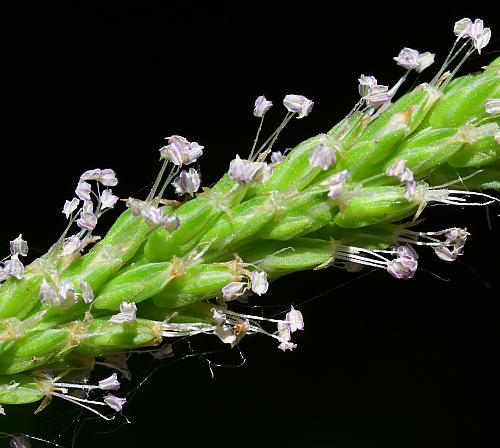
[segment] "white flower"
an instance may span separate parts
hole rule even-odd
[[[312,168],[318,167],[325,171],[329,169],[333,165],[336,163],[336,159],[335,152],[326,145],[322,144],[318,144],[315,148],[311,153],[308,158],[309,164]]]
[[[287,322],[286,322],[280,321],[282,322],[278,322],[277,326],[278,332],[278,338],[279,338],[281,342],[286,342],[290,341],[291,337],[291,332],[290,327]]]
[[[120,384],[117,378],[117,374],[113,373],[112,375],[98,382],[98,387],[102,390],[117,390],[120,388]]]
[[[251,274],[251,285],[252,291],[256,294],[260,296],[264,294],[268,291],[269,284],[267,279],[267,275],[265,271],[258,272],[254,270]]]
[[[113,194],[111,189],[106,189],[102,192],[101,197],[101,209],[112,208],[114,207],[119,198]]]
[[[117,397],[111,394],[109,394],[104,397],[103,401],[110,407],[114,410],[118,412],[122,410],[123,405],[126,403],[126,399]]]
[[[486,113],[493,115],[494,114],[500,114],[500,98],[493,98],[487,100],[485,105]]]
[[[172,232],[177,229],[180,225],[180,219],[175,213],[169,216],[165,216],[162,222],[162,227],[166,230],[170,232]]]
[[[79,199],[83,200],[84,201],[91,201],[90,192],[91,194],[91,186],[88,182],[84,181],[80,181],[77,186],[75,192]]]
[[[359,79],[359,84],[358,89],[361,96],[365,101],[367,105],[373,107],[378,108],[391,99],[391,96],[388,91],[388,86],[379,85],[376,78],[372,76],[361,75]]]
[[[153,226],[161,224],[162,221],[164,217],[163,212],[160,208],[155,207],[151,205],[149,205],[146,209],[144,213],[144,217],[147,223]]]
[[[177,166],[188,165],[195,162],[203,153],[204,147],[195,142],[190,142],[184,137],[177,135],[173,135],[167,138],[169,144],[161,148],[160,149],[161,158],[167,159]]]
[[[41,303],[52,302],[53,304],[56,300],[57,296],[56,288],[52,283],[48,283],[45,279],[43,279],[40,287],[39,294]]]
[[[470,28],[472,25],[472,21],[468,18],[464,18],[454,23],[454,33],[459,39],[470,36]]]
[[[480,55],[482,49],[489,43],[491,36],[491,32],[490,28],[485,28],[482,19],[476,19],[469,29],[469,33],[472,40],[474,46]]]
[[[416,50],[410,48],[404,47],[400,52],[398,56],[393,58],[400,66],[409,70],[415,69],[418,73],[422,72],[425,68],[429,67],[434,61],[434,54],[427,52],[421,54]]]
[[[62,255],[64,256],[68,256],[72,255],[80,250],[82,243],[78,236],[76,235],[72,235],[65,240],[63,244],[62,251]]]
[[[129,302],[123,301],[120,305],[120,313],[113,315],[110,319],[110,323],[128,323],[132,322],[136,320],[136,316],[137,308],[135,302]]]
[[[304,96],[300,95],[289,94],[284,97],[283,103],[288,111],[294,113],[298,113],[297,119],[300,119],[307,116],[311,112],[314,102],[310,100]]]
[[[263,117],[268,110],[272,107],[273,103],[265,98],[265,96],[261,95],[255,101],[255,107],[253,112],[254,116],[259,117]]]
[[[216,326],[221,326],[225,324],[226,322],[226,315],[220,310],[216,308],[213,308],[211,309],[212,313],[212,317]]]
[[[286,351],[293,351],[297,346],[298,345],[291,342],[281,342],[278,347],[281,350],[285,352]]]
[[[62,211],[65,215],[67,219],[68,219],[71,214],[75,211],[81,201],[77,198],[74,198],[70,201],[66,200]]]
[[[82,229],[87,230],[93,230],[95,227],[97,223],[97,218],[95,214],[91,211],[85,211],[85,209],[80,212],[80,216],[78,220],[77,218],[76,224]],[[89,201],[85,203],[84,207],[88,204],[92,202]],[[90,209],[90,206],[86,207]]]
[[[27,256],[28,250],[28,246],[26,241],[22,239],[22,234],[20,234],[17,238],[11,241],[10,242],[10,249],[11,255],[15,255],[15,254],[23,256]]]
[[[92,288],[90,284],[84,281],[80,282],[80,287],[82,291],[82,297],[85,303],[88,304],[92,303],[94,299],[94,294]]]
[[[285,159],[285,156],[279,151],[275,151],[277,152],[272,152],[270,157],[271,161],[273,164],[277,164],[281,162]]]
[[[264,162],[252,162],[248,160],[242,159],[237,154],[235,158],[230,162],[230,166],[228,172],[229,177],[243,186],[254,181],[264,184],[268,181],[272,174],[272,167]]]
[[[73,284],[69,281],[64,280],[59,284],[57,302],[61,307],[66,308],[70,307],[76,303],[77,299],[74,289]]]
[[[218,336],[224,343],[231,344],[235,342],[237,338],[237,336],[234,332],[233,328],[231,326],[227,325],[220,325],[222,326],[217,326],[214,330],[214,334]]]
[[[83,173],[80,177],[81,181],[90,180],[94,180],[98,182],[105,186],[116,186],[118,182],[116,177],[116,173],[111,169],[92,169],[94,170],[89,170]]]
[[[292,306],[290,311],[286,314],[286,318],[285,319],[289,326],[292,333],[298,330],[304,330],[304,324],[303,317],[301,312],[297,310]]]
[[[182,195],[187,194],[192,195],[199,189],[201,182],[198,172],[195,169],[191,168],[187,171],[183,170],[174,180],[172,184],[175,188],[175,190],[178,195]]]
[[[231,282],[223,287],[222,290],[223,298],[226,302],[234,299],[244,294],[248,287],[247,283],[243,282]]]
[[[5,261],[4,264],[3,272],[7,274],[20,280],[24,277],[24,267],[23,263],[19,259],[19,255],[14,253],[11,258]]]
[[[343,192],[345,185],[346,180],[351,176],[348,170],[343,170],[330,177],[327,181],[327,185],[329,186],[328,198],[332,199],[336,199]]]

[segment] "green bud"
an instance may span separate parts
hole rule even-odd
[[[188,267],[176,278],[169,283],[167,287],[153,298],[154,304],[160,307],[167,307],[174,308],[183,306],[219,295],[223,287],[232,282],[241,280],[242,271],[237,262],[202,264]]]
[[[471,130],[470,140],[463,147],[448,160],[448,164],[454,167],[481,167],[489,164],[494,161],[500,159],[500,143],[496,140],[500,133],[499,124],[492,122]]]
[[[215,223],[220,216],[241,201],[246,194],[247,188],[240,186],[226,174],[212,189],[200,194],[193,199],[181,205],[176,211],[181,223],[178,229],[170,233],[161,228],[152,233],[145,245],[144,252],[150,262],[170,260],[173,256],[182,257],[195,248],[203,232]]]
[[[456,88],[448,92],[435,106],[429,115],[428,124],[434,128],[447,128],[461,125],[472,119],[476,120],[486,116],[485,107],[486,100],[492,98],[498,98],[500,95],[500,78],[493,71],[489,70],[481,74],[471,77],[466,83],[458,84]]]
[[[158,345],[161,341],[162,337],[161,330],[161,323],[138,318],[134,322],[120,323],[113,323],[109,321],[109,317],[101,317],[95,319],[87,329],[87,333],[82,336],[79,346],[74,350],[88,355],[99,356],[108,353],[116,353],[128,349],[134,349],[146,346]]]
[[[57,355],[71,343],[71,332],[67,329],[51,329],[43,331],[37,331],[29,334],[18,340],[6,351],[0,355],[0,373],[6,374],[17,373],[38,367],[46,363],[52,358]]]
[[[407,217],[415,212],[418,207],[418,201],[415,199],[410,201],[405,198],[404,193],[405,189],[400,187],[381,186],[383,187],[368,187],[358,192],[347,193],[342,196],[339,205],[339,211],[334,220],[335,224],[341,227],[350,228],[357,228],[382,223],[396,221]]]
[[[93,302],[93,307],[99,309],[118,310],[122,301],[135,302],[140,302],[160,292],[168,283],[173,278],[172,269],[172,263],[165,262],[163,263],[151,263],[131,267],[118,274],[107,283]]]
[[[45,395],[39,383],[30,376],[18,374],[19,375],[0,375],[0,404],[25,404],[39,401],[44,398]]]

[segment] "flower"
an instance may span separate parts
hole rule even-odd
[[[406,188],[404,194],[405,198],[409,201],[413,200],[415,196],[416,192],[416,183],[414,179],[413,172],[408,168],[406,168],[406,161],[398,159],[386,168],[385,175],[395,177],[402,183],[404,183]]]
[[[342,192],[344,188],[346,180],[351,176],[348,170],[343,170],[330,177],[327,182],[327,184],[329,187],[328,198],[332,199],[336,199]]]
[[[80,250],[82,243],[78,236],[76,235],[72,235],[65,240],[63,244],[62,251],[62,255],[64,256],[68,256],[72,255]]]
[[[73,284],[69,281],[63,280],[59,285],[58,292],[58,296],[56,300],[59,305],[64,308],[68,308],[75,304],[77,300]]]
[[[297,330],[304,330],[304,324],[303,317],[301,312],[297,310],[292,306],[290,311],[286,314],[285,320],[287,323],[292,333],[296,331]]]
[[[85,303],[88,304],[92,303],[94,299],[94,295],[93,290],[90,284],[84,281],[81,281],[80,286],[80,287],[82,291],[82,296]]]
[[[172,183],[175,188],[176,193],[179,195],[189,194],[192,195],[199,189],[201,182],[198,172],[194,169],[190,167],[189,171],[182,171],[179,176],[176,177]]]
[[[164,216],[163,211],[159,208],[149,205],[146,209],[144,213],[144,217],[147,223],[152,226],[161,224]]]
[[[41,284],[40,287],[39,292],[40,302],[43,303],[50,302],[54,303],[56,301],[57,295],[56,289],[54,285],[52,283],[48,283],[46,279],[43,279]]]
[[[117,379],[117,375],[118,374],[114,373],[112,375],[98,382],[98,387],[102,390],[117,390],[120,388],[120,384],[118,380]]]
[[[10,249],[11,255],[16,255],[27,256],[28,250],[28,246],[26,241],[22,239],[22,234],[20,234],[17,238],[12,241],[10,241]]]
[[[101,209],[112,208],[114,207],[119,198],[113,194],[111,189],[106,189],[102,192],[101,197]]]
[[[480,55],[482,49],[489,43],[491,36],[491,32],[490,28],[485,28],[482,19],[476,19],[473,24],[469,28],[469,34],[472,40],[474,46]]]
[[[298,345],[291,342],[281,342],[278,347],[278,348],[284,352],[288,350],[289,351],[293,351],[297,346]]]
[[[410,256],[409,252],[405,252],[402,256],[398,256],[396,259],[387,261],[387,270],[390,274],[396,278],[403,279],[408,279],[413,278],[418,266],[418,262]]]
[[[122,301],[120,305],[120,313],[113,315],[110,319],[110,323],[129,323],[135,321],[136,319],[137,305],[133,302]]]
[[[105,186],[115,186],[119,183],[116,177],[116,173],[111,169],[92,169],[94,170],[89,170],[85,172],[80,176],[80,180],[84,181],[89,180],[94,180],[100,183]]]
[[[231,282],[222,288],[223,299],[226,301],[230,301],[244,294],[248,287],[247,283],[243,282]]]
[[[273,164],[277,164],[281,162],[285,159],[285,156],[279,151],[275,151],[277,152],[272,152],[270,157],[271,161]]]
[[[291,337],[291,332],[290,327],[287,322],[278,322],[277,326],[278,332],[278,338],[279,338],[281,342],[286,342],[290,341]]]
[[[319,167],[325,171],[329,168],[336,163],[336,159],[335,152],[326,145],[322,144],[318,144],[308,157],[309,163],[311,167]]]
[[[19,280],[24,277],[24,267],[23,263],[19,259],[19,254],[14,254],[9,259],[4,262],[3,273],[9,276],[15,277]]]
[[[225,324],[226,322],[226,315],[220,310],[216,308],[213,308],[211,309],[212,313],[212,317],[216,326],[221,326]]]
[[[268,291],[269,284],[267,278],[267,273],[264,271],[259,272],[254,270],[251,274],[251,288],[254,293],[260,296],[264,294]]]
[[[74,198],[70,201],[66,200],[63,209],[62,214],[63,212],[68,220],[69,216],[75,211],[81,201],[77,198]]]
[[[126,201],[126,205],[130,210],[133,216],[140,216],[142,212],[140,205],[140,201],[134,198],[129,197]]]
[[[500,114],[500,98],[493,98],[487,100],[485,106],[486,113],[493,115],[494,114]]]
[[[109,394],[104,397],[103,401],[110,407],[114,410],[118,412],[122,410],[123,405],[126,403],[126,399],[117,397],[111,394]]]
[[[177,229],[180,225],[180,219],[175,213],[169,216],[165,216],[162,222],[162,225],[164,229],[170,232],[172,232]]]
[[[458,38],[459,39],[469,37],[470,28],[472,25],[472,21],[468,18],[464,18],[454,23],[454,33]]]
[[[90,193],[91,191],[91,186],[88,182],[84,181],[80,181],[77,186],[75,192],[79,199],[83,200],[84,201],[91,201]]]
[[[300,95],[289,94],[284,97],[283,103],[288,111],[294,113],[298,113],[297,119],[300,119],[307,116],[311,112],[314,102],[310,100],[304,96]]]
[[[366,76],[362,74],[358,81],[359,81],[358,89],[361,96],[365,101],[367,105],[376,108],[378,108],[391,99],[391,96],[388,91],[388,86],[380,85],[375,77],[371,76]]]
[[[89,206],[85,207],[88,203],[93,204],[89,201],[86,201],[86,204],[84,204],[84,209],[80,212],[80,216],[76,222],[78,226],[82,229],[87,230],[93,230],[97,223],[97,218],[93,211],[90,211],[91,207]]]
[[[393,58],[400,66],[409,70],[415,69],[417,73],[420,73],[428,67],[434,62],[434,54],[427,52],[421,54],[416,50],[410,48],[404,47],[400,52],[398,56]]]
[[[170,160],[176,166],[188,165],[195,162],[203,153],[204,147],[195,142],[190,142],[184,137],[177,135],[173,135],[166,138],[168,140],[169,144],[161,148],[160,149],[161,158]]]
[[[268,110],[272,107],[273,103],[265,98],[265,96],[261,95],[255,101],[255,107],[253,112],[254,116],[259,117],[263,117]]]
[[[214,334],[218,336],[224,343],[231,344],[235,342],[237,338],[237,336],[234,332],[233,328],[231,326],[227,325],[219,325],[221,326],[216,326],[214,330]]]
[[[255,181],[263,184],[267,182],[272,174],[272,167],[264,162],[254,162],[240,158],[237,154],[235,158],[230,162],[230,166],[228,172],[229,177],[243,186]]]

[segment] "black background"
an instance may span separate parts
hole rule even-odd
[[[263,93],[276,104],[265,121],[268,132],[278,125],[284,111],[280,103],[286,93],[304,94],[317,103],[309,118],[292,121],[278,143],[282,150],[329,128],[348,112],[357,98],[357,77],[362,73],[375,75],[382,84],[393,84],[403,71],[390,59],[404,46],[436,52],[439,64],[453,42],[452,23],[465,16],[482,18],[493,28],[494,38],[481,57],[473,57],[462,71],[477,69],[498,56],[500,25],[497,11],[478,4],[438,11],[428,3],[345,4],[343,12],[326,3],[276,4],[274,8],[233,2],[202,6],[164,2],[164,6],[105,8],[85,6],[57,10],[25,8],[4,14],[2,64],[2,237],[6,253],[9,241],[22,232],[33,256],[42,254],[66,226],[61,210],[64,200],[70,199],[80,172],[94,167],[114,167],[121,181],[116,191],[122,196],[144,197],[159,168],[157,151],[169,134],[181,134],[206,146],[201,163],[204,186],[221,177],[234,153],[248,154],[258,122],[252,115],[254,98]],[[33,406],[7,410],[9,415],[0,419],[0,430],[11,433],[21,431],[69,446],[195,446],[416,447],[495,446],[497,422],[495,405],[499,280],[499,206],[490,208],[492,230],[488,229],[485,209],[432,208],[425,211],[429,230],[453,225],[467,226],[472,235],[461,260],[450,265],[436,259],[430,251],[421,251],[421,269],[412,281],[397,281],[383,272],[349,274],[334,270],[300,274],[278,281],[257,305],[298,305],[305,316],[306,330],[295,339],[299,345],[295,353],[280,353],[273,341],[258,336],[245,339],[240,346],[247,363],[238,369],[214,367],[215,380],[202,357],[181,358],[190,352],[186,345],[176,347],[177,357],[143,384],[123,412],[132,423],[121,426],[121,416],[111,423],[87,418],[71,405],[57,402],[41,414],[32,417]],[[125,389],[131,391],[150,369],[150,357],[142,356],[132,362],[137,376]],[[217,340],[206,337],[192,340],[193,352],[222,348]],[[230,365],[240,362],[237,350],[208,356],[216,362]]]

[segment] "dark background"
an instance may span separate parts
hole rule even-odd
[[[303,2],[299,8],[288,4],[260,9],[257,4],[223,3],[202,7],[165,1],[163,6],[109,9],[86,6],[55,10],[30,8],[4,13],[2,104],[2,236],[6,253],[9,241],[22,232],[34,256],[42,254],[66,226],[61,210],[64,200],[70,199],[80,173],[93,167],[115,168],[121,181],[116,191],[122,196],[144,197],[159,168],[157,151],[169,134],[181,134],[206,146],[201,163],[204,186],[221,177],[234,153],[248,154],[258,122],[252,115],[254,98],[263,93],[276,104],[265,121],[268,132],[278,125],[284,112],[280,101],[286,93],[304,94],[316,102],[309,118],[292,121],[279,141],[279,149],[290,147],[307,137],[327,130],[348,112],[357,98],[357,79],[360,73],[375,75],[382,84],[393,84],[403,71],[390,59],[404,46],[435,52],[438,66],[454,40],[453,22],[465,16],[482,17],[495,35],[481,57],[474,56],[462,71],[477,69],[499,55],[499,12],[478,3],[441,12],[428,3],[345,4],[343,11],[327,8],[325,3]],[[246,338],[240,346],[247,363],[238,369],[214,367],[214,380],[203,357],[191,356],[186,344],[176,346],[176,356],[141,386],[124,411],[131,424],[119,417],[112,424],[94,419],[57,400],[44,413],[32,416],[33,406],[7,410],[9,415],[0,420],[0,430],[11,433],[21,431],[68,446],[199,446],[414,447],[494,446],[498,422],[495,407],[499,280],[499,206],[490,208],[492,230],[488,228],[485,210],[437,207],[425,211],[429,229],[466,225],[472,235],[461,260],[450,265],[435,259],[431,251],[421,251],[421,269],[412,281],[397,281],[383,272],[349,274],[334,270],[299,274],[275,283],[257,305],[299,306],[305,317],[306,331],[295,338],[299,345],[295,353],[280,353],[273,341],[258,336]],[[125,389],[131,392],[151,369],[148,355],[133,360],[136,377]],[[231,366],[241,361],[236,350],[207,356],[215,362]],[[192,352],[221,349],[217,339],[193,339]]]

